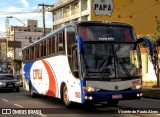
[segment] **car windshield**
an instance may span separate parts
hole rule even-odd
[[[84,72],[87,73],[87,76],[100,76],[104,75],[107,78],[124,77],[128,77],[141,76],[141,65],[139,51],[138,46],[134,43],[135,44],[120,43],[94,44],[86,44],[88,43],[84,44],[84,49],[83,60]]]
[[[0,80],[13,80],[14,79],[13,75],[0,75]]]

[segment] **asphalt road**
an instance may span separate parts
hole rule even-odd
[[[61,100],[50,97],[47,97],[41,96],[37,98],[31,98],[28,92],[22,89],[21,90],[20,92],[4,91],[0,91],[0,111],[4,113],[11,111],[12,115],[8,114],[1,114],[0,117],[51,117],[57,117],[55,116],[62,117],[89,117],[87,116],[94,117],[100,117],[98,116],[105,117],[107,116],[110,117],[159,117],[160,115],[160,100],[148,99],[146,99],[142,98],[141,100],[121,101],[118,105],[117,107],[110,107],[105,103],[101,103],[93,105],[83,105],[77,104],[71,109],[66,109]],[[10,109],[8,110],[3,110],[5,109]],[[25,115],[28,114],[30,115]]]

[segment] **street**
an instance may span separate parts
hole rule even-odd
[[[29,94],[29,92],[25,91],[22,87],[20,92],[4,91],[0,91],[0,108],[3,109],[5,108],[10,109],[10,108],[15,109],[23,110],[30,109],[34,109],[41,110],[42,115],[38,113],[34,115],[32,114],[28,115],[22,114],[16,114],[16,110],[11,114],[15,114],[14,116],[23,117],[33,116],[34,117],[41,117],[60,116],[68,116],[72,116],[85,117],[89,115],[94,117],[99,116],[112,116],[117,117],[115,116],[130,117],[149,117],[153,116],[156,117],[160,116],[160,114],[156,112],[160,111],[159,104],[160,106],[160,100],[148,99],[142,98],[141,100],[121,101],[118,105],[117,107],[110,107],[105,103],[96,104],[93,106],[76,104],[74,108],[70,109],[66,109],[61,100],[50,97],[41,96],[36,98],[31,98]],[[143,114],[136,114],[132,113],[134,109],[136,111],[141,110],[138,112],[145,113]],[[13,115],[6,114],[4,115],[0,115],[1,116],[6,117],[13,116]],[[149,109],[151,113],[155,113],[153,114],[146,114],[146,110],[147,112]],[[122,114],[117,114],[120,113]]]

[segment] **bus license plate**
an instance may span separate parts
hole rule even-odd
[[[8,87],[13,87],[13,85],[8,85]]]
[[[114,94],[113,96],[112,94],[112,99],[118,99],[122,98],[122,94]]]

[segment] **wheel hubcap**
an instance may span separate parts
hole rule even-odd
[[[65,103],[68,103],[69,102],[68,93],[67,89],[65,89],[63,97]]]

